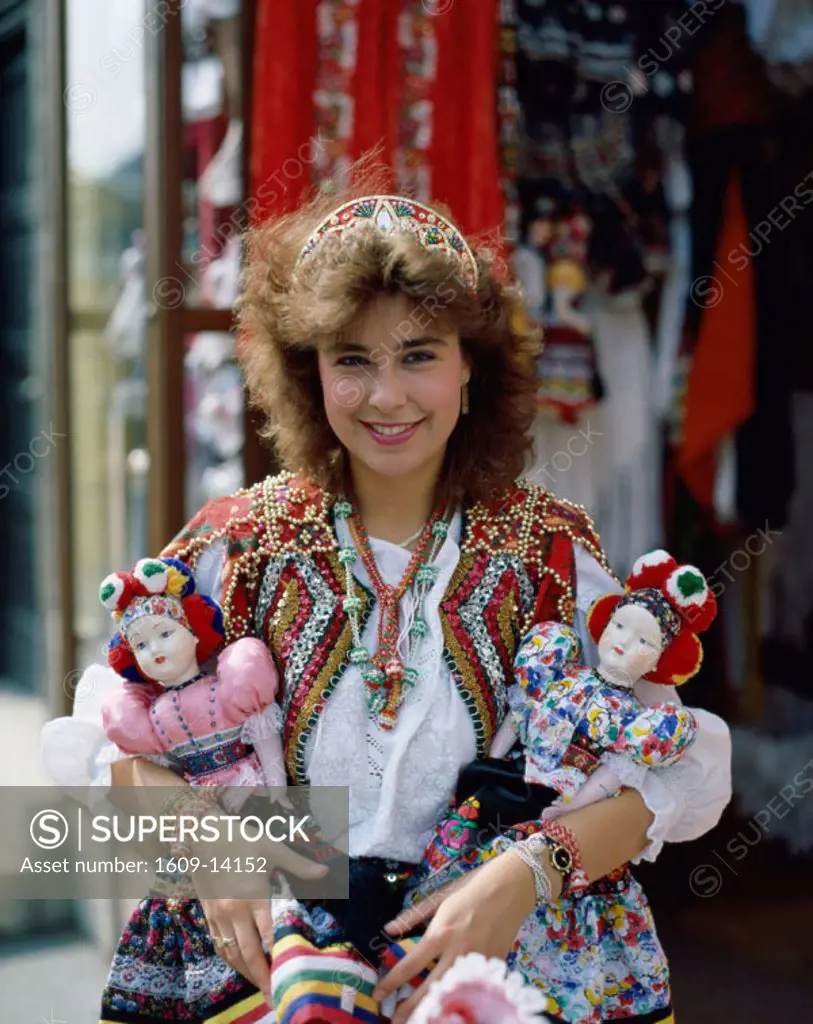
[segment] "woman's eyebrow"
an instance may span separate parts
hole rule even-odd
[[[443,338],[431,335],[412,338],[398,338],[391,346],[389,342],[371,347],[361,342],[347,339],[334,342],[329,347],[328,351],[332,356],[350,354],[378,354],[387,353],[391,354],[408,349],[426,346],[446,346],[447,342]]]
[[[404,349],[408,349],[430,345],[441,346],[447,345],[446,339],[435,336],[427,335],[414,338],[401,339],[398,344]]]
[[[360,342],[351,340],[342,339],[334,342],[328,346],[328,350],[331,355],[335,355],[344,354],[349,352],[358,353],[370,353],[369,347]]]

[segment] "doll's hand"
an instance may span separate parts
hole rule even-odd
[[[603,763],[587,780],[571,799],[567,800],[561,797],[548,807],[544,809],[541,815],[542,819],[551,819],[598,801],[610,798],[618,793],[622,787],[622,781],[609,765]]]
[[[268,791],[268,798],[273,808],[280,807],[292,812],[295,810],[295,806],[287,796],[287,787],[283,786],[279,787],[271,787]]]

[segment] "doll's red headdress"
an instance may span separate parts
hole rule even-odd
[[[112,615],[119,629],[108,645],[108,662],[117,673],[130,681],[139,682],[146,681],[138,666],[127,640],[127,629],[136,620],[145,615],[167,616],[180,623],[198,638],[197,659],[202,663],[220,647],[224,634],[222,610],[216,602],[204,595],[197,594],[194,576],[190,568],[177,558],[141,559],[131,571],[110,574],[101,582],[99,596],[102,604]]]
[[[588,612],[587,625],[593,640],[597,643],[617,608],[627,604],[636,604],[647,608],[659,622],[664,641],[663,652],[656,666],[645,678],[655,683],[679,685],[694,676],[701,666],[703,650],[697,635],[709,628],[716,615],[716,601],[703,574],[692,565],[681,565],[666,551],[657,549],[642,556],[636,561],[626,582],[625,593],[604,595],[595,601]]]

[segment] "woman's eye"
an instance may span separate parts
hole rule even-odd
[[[358,366],[367,365],[368,361],[364,356],[347,356],[339,359],[337,365],[342,366]]]
[[[431,352],[425,351],[423,352],[412,352],[407,354],[404,359],[404,363],[421,363],[433,360],[437,357]]]

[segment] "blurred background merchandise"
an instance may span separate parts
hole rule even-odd
[[[549,346],[539,359],[538,411],[530,479],[589,508],[619,574],[642,549],[662,543],[713,578],[722,608],[701,675],[683,696],[723,714],[734,725],[736,801],[717,830],[700,842],[670,847],[646,877],[674,964],[677,1012],[693,1024],[749,1015],[767,1004],[776,1018],[809,1019],[813,843],[813,536],[809,528],[813,503],[813,363],[809,335],[813,236],[813,13],[797,0],[591,2],[587,0],[97,0],[0,0],[0,155],[2,422],[0,709],[2,784],[39,782],[38,733],[43,720],[69,710],[80,669],[101,657],[109,627],[95,597],[96,580],[162,545],[202,503],[274,471],[241,393],[231,315],[241,260],[240,232],[249,219],[292,208],[309,188],[342,179],[355,158],[378,144],[400,187],[445,202],[466,232],[501,244],[525,291],[528,315],[544,324]],[[127,908],[102,901],[0,904],[0,967],[6,1008],[15,1020],[93,1021],[101,978]]]

